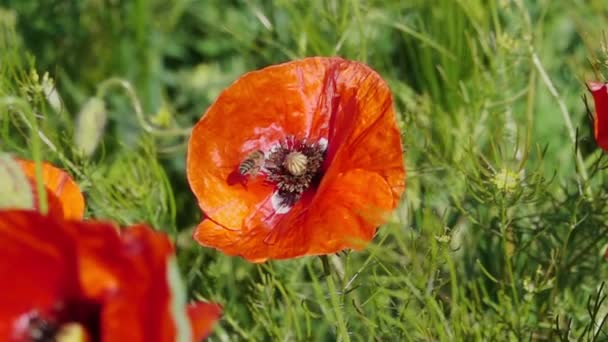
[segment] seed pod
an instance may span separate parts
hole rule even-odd
[[[18,163],[8,154],[0,154],[0,208],[23,209],[34,209],[34,198],[31,185]]]
[[[76,126],[75,139],[75,144],[82,154],[88,157],[93,154],[100,142],[104,132],[107,119],[107,113],[105,105],[103,101],[97,97],[93,97],[86,102],[78,115]]]
[[[289,153],[285,158],[284,165],[287,170],[294,176],[299,176],[305,173],[307,168],[308,158],[304,154],[300,152],[295,151]]]
[[[47,101],[53,109],[57,112],[61,112],[63,109],[62,100],[57,90],[53,79],[49,76],[48,72],[45,72],[41,84],[42,90],[45,97]]]

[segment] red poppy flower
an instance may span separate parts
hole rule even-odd
[[[593,95],[595,106],[594,133],[596,142],[604,151],[608,151],[608,89],[606,84],[597,82],[589,82],[588,86]]]
[[[219,249],[228,255],[239,255],[253,262],[262,262],[270,258],[277,259],[332,253],[347,248],[360,249],[373,237],[377,227],[385,221],[386,215],[396,207],[405,185],[405,174],[400,133],[397,127],[390,90],[378,74],[365,65],[339,58],[323,58],[315,57],[273,66],[246,74],[225,90],[193,129],[188,148],[187,169],[189,183],[206,217],[197,228],[194,237],[201,244]]]
[[[50,215],[58,215],[67,219],[83,219],[85,205],[83,196],[78,186],[70,176],[64,171],[46,162],[42,163],[43,175],[43,180],[47,196],[48,210]],[[25,174],[28,178],[32,186],[32,190],[34,193],[34,205],[36,210],[38,210],[39,201],[38,200],[35,171],[35,162],[18,159],[16,160],[21,166]]]
[[[144,226],[137,226],[124,230],[121,235],[113,225],[97,222],[64,221],[56,216],[40,214],[34,211],[0,211],[0,286],[0,341],[47,341],[51,340],[114,341],[170,341],[190,339],[198,340],[208,333],[212,323],[219,317],[219,306],[204,303],[188,310],[171,289],[175,286],[173,251],[167,237]]]

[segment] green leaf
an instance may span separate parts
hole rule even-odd
[[[107,119],[107,111],[103,100],[96,97],[92,97],[86,102],[79,113],[76,125],[75,140],[75,144],[80,151],[87,157],[92,155],[101,141],[104,132]]]

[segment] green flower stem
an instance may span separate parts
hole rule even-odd
[[[531,55],[533,63],[550,93],[554,97],[557,102],[565,124],[568,131],[569,136],[575,146],[577,144],[576,139],[576,133],[569,114],[567,107],[557,91],[551,80],[545,70],[538,56],[535,51],[532,51]],[[576,163],[584,184],[585,191],[590,198],[592,195],[591,189],[588,183],[588,174],[580,152],[577,149],[576,154]]]
[[[520,304],[517,285],[512,263],[511,259],[512,255],[509,255],[508,248],[507,231],[509,228],[509,220],[506,207],[502,205],[500,217],[501,217],[501,222],[500,226],[502,247],[504,254],[505,261],[506,265],[507,275],[509,279],[511,291],[512,291],[512,297],[516,310],[519,310]],[[519,319],[516,323],[517,332],[520,330],[520,322]]]
[[[350,342],[350,339],[345,321],[342,312],[340,300],[336,291],[336,287],[332,276],[329,267],[330,269],[328,258],[327,256],[321,256],[326,274],[326,279],[331,302],[333,307],[339,334],[344,342]]]

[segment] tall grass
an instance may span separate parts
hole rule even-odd
[[[602,50],[602,28],[608,17],[604,1],[492,1],[475,0],[397,1],[245,1],[139,0],[128,2],[100,1],[38,1],[6,0],[0,13],[0,102],[11,96],[25,103],[24,108],[6,105],[0,109],[0,149],[28,158],[38,155],[72,171],[86,193],[88,215],[127,224],[144,221],[170,233],[177,242],[179,263],[193,298],[204,297],[223,304],[225,315],[210,340],[350,341],[441,340],[607,340],[604,278],[608,275],[604,252],[608,242],[607,159],[595,146],[581,97],[585,93],[584,80],[605,73],[607,53]],[[364,252],[348,252],[328,257],[331,272],[326,276],[321,260],[313,257],[254,265],[197,246],[188,236],[201,217],[185,179],[183,127],[191,126],[222,89],[246,70],[311,55],[337,55],[369,63],[391,84],[406,149],[407,189],[401,207]],[[86,101],[96,96],[105,102],[108,118],[100,148],[88,158],[74,144],[75,118]],[[49,75],[63,103],[59,109],[49,105]],[[99,91],[112,76],[124,79],[128,87]],[[155,128],[147,131],[136,114],[138,102],[147,123]]]

